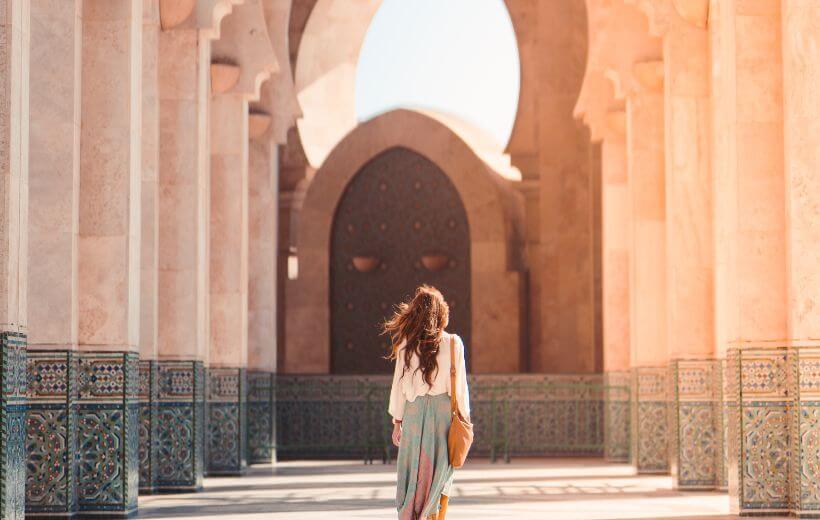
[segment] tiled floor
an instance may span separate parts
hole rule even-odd
[[[634,476],[629,466],[608,464],[596,459],[539,459],[535,460],[516,460],[509,464],[473,461],[457,473],[448,520],[500,519],[513,518],[517,520],[540,519],[559,520],[697,518],[728,519],[729,502],[725,494],[710,492],[677,492],[673,490],[671,478],[663,476]],[[198,494],[149,496],[140,497],[140,516],[145,518],[260,519],[395,519],[394,502],[395,488],[394,465],[335,462],[284,462],[275,467],[254,467],[247,476],[239,478],[206,478],[204,491]]]

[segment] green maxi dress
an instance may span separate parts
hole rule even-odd
[[[448,448],[448,435],[451,419],[450,396],[445,394],[417,396],[414,401],[406,403],[402,426],[402,433],[397,460],[398,471],[397,498],[398,520],[425,520],[439,510],[441,495],[449,495],[454,474],[454,470],[449,461]]]

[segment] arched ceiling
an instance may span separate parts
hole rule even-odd
[[[359,124],[355,111],[355,93],[356,71],[361,47],[373,18],[383,0],[358,0],[354,2],[337,0],[294,0],[290,22],[291,50],[295,73],[295,86],[302,116],[297,122],[301,143],[308,161],[312,167],[318,168],[337,144]],[[520,172],[512,165],[502,146],[483,131],[457,117],[434,111],[425,110],[420,112],[445,124],[458,134],[491,168],[504,177],[517,180],[521,178]]]
[[[304,115],[297,123],[306,155],[311,165],[318,167],[337,143],[358,124],[355,113],[355,88],[356,68],[361,46],[372,18],[381,4],[381,0],[358,0],[354,2],[334,0],[318,0],[313,8],[301,37],[296,61],[295,82],[298,100]]]

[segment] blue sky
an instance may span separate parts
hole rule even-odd
[[[518,101],[520,77],[517,45],[511,21],[502,0],[385,0],[373,19],[361,49],[356,81],[356,114],[359,120],[365,120],[388,110],[400,107],[433,109],[455,115],[476,125],[497,139],[500,145],[505,146],[511,133]]]

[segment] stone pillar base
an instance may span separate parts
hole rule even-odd
[[[27,383],[26,372],[26,347],[27,339],[25,335],[14,331],[0,331],[0,484],[0,518],[16,520],[24,518],[25,511],[26,459],[26,387]]]
[[[630,396],[631,376],[629,371],[612,371],[605,374],[605,424],[604,455],[606,460],[610,462],[630,462]]]
[[[820,478],[818,474],[820,435],[820,347],[745,347],[730,349],[727,359],[726,372],[729,412],[729,491],[733,512],[745,515],[778,514],[792,514],[799,517],[820,517]]]
[[[191,492],[201,490],[204,470],[205,376],[204,366],[201,361],[162,360],[157,363],[157,423],[155,448],[157,453],[156,474],[156,492],[164,493]]]
[[[26,453],[28,463],[26,467],[26,515],[30,517],[45,517],[57,515],[73,515],[77,506],[77,441],[78,355],[76,351],[63,349],[31,351],[27,353],[28,404],[26,415]]]
[[[719,364],[716,360],[675,360],[670,363],[670,373],[673,396],[671,403],[672,444],[670,452],[672,474],[679,489],[697,490],[718,488],[719,482],[719,473],[722,473],[723,459],[722,436],[721,385]]]
[[[153,360],[140,360],[139,365],[139,440],[139,494],[151,494],[156,491],[157,435],[157,362]]]
[[[206,471],[208,475],[243,475],[247,470],[247,410],[246,405],[247,389],[246,368],[208,368],[206,412],[207,418],[206,460]]]
[[[84,516],[126,517],[136,513],[139,478],[139,408],[138,397],[139,375],[138,354],[129,352],[81,352],[79,359],[78,438],[78,512]]]
[[[631,458],[638,474],[665,474],[669,473],[668,438],[669,425],[667,392],[668,382],[668,367],[637,367],[632,369],[632,441]]]
[[[270,464],[275,463],[276,459],[275,443],[276,445],[274,395],[274,382],[275,374],[271,372],[249,371],[247,376],[248,382],[248,464]]]

